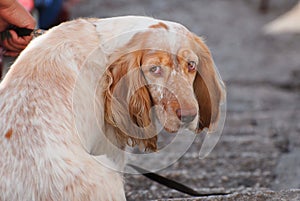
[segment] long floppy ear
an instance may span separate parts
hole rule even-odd
[[[205,127],[210,131],[214,130],[221,116],[221,109],[220,104],[224,103],[226,98],[226,93],[224,84],[215,66],[210,52],[208,48],[202,41],[200,38],[194,35],[193,38],[196,45],[196,52],[199,58],[199,63],[197,71],[198,71],[193,84],[194,88],[195,95],[197,99],[199,106],[199,115],[200,115],[198,128],[198,132],[201,132]]]
[[[109,84],[104,92],[105,100],[105,120],[114,127],[118,135],[117,138],[120,144],[133,146],[137,145],[144,146],[145,150],[149,150],[156,151],[157,147],[157,133],[154,124],[151,120],[151,115],[150,110],[152,106],[151,98],[147,88],[145,80],[140,69],[140,53],[130,53],[117,59],[113,64],[109,66],[106,72],[107,80]]]

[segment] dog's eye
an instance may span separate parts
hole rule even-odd
[[[161,74],[162,69],[161,68],[160,66],[153,66],[150,68],[150,72],[154,74],[158,74],[157,75]]]
[[[189,61],[187,64],[188,71],[191,72],[195,71],[196,67],[196,62],[194,61]]]

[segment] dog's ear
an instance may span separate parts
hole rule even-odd
[[[105,91],[105,106],[106,112],[105,117],[107,122],[114,126],[117,130],[119,134],[118,139],[131,146],[140,145],[144,145],[144,149],[155,151],[157,147],[156,143],[157,139],[157,135],[152,115],[150,111],[152,106],[151,98],[147,86],[146,82],[140,70],[140,52],[133,52],[119,58],[109,66],[106,73],[109,85]]]
[[[226,97],[225,87],[223,82],[220,77],[215,66],[210,52],[208,48],[202,41],[199,37],[193,35],[193,42],[196,49],[196,52],[199,58],[199,63],[197,67],[197,73],[193,84],[194,88],[195,95],[198,102],[199,108],[199,117],[198,131],[196,132],[201,132],[204,128],[208,128],[209,131],[213,130],[217,124],[221,114],[221,109],[220,104],[224,102]]]

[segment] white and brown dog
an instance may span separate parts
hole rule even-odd
[[[17,59],[0,85],[0,200],[125,200],[122,175],[95,160],[94,154],[104,156],[99,160],[118,166],[124,165],[124,155],[114,147],[122,150],[127,146],[141,145],[148,150],[156,151],[156,131],[151,119],[155,115],[167,131],[173,133],[183,126],[197,133],[206,128],[211,129],[220,117],[219,105],[225,96],[224,86],[214,66],[210,52],[201,39],[193,34],[180,24],[146,17],[127,16],[107,19],[80,19],[64,23],[50,30],[45,34],[33,40]],[[155,112],[149,112],[154,105]]]

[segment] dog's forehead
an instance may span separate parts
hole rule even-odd
[[[122,17],[117,17],[111,18],[101,19],[95,22],[93,22],[99,35],[102,40],[100,45],[105,48],[105,50],[109,52],[126,45],[138,34],[145,33],[150,33],[142,39],[148,41],[149,48],[163,48],[162,44],[168,43],[168,45],[172,50],[176,49],[176,46],[179,46],[178,42],[183,42],[189,33],[188,29],[179,23],[161,20],[154,19],[149,17],[131,16],[126,16]]]
[[[141,39],[145,41],[144,42],[143,47],[151,49],[165,51],[169,52],[173,54],[177,54],[179,50],[183,48],[187,48],[190,46],[189,39],[188,35],[185,33],[172,31],[161,28],[157,28],[153,29],[153,28],[145,32],[144,37]]]
[[[123,16],[121,17],[117,17],[101,19],[94,21],[94,23],[99,31],[101,30],[104,34],[106,30],[107,31],[111,34],[115,35],[119,35],[125,33],[132,32],[132,34],[139,32],[144,31],[150,28],[163,28],[167,29],[172,32],[180,32],[178,31],[184,32],[189,31],[184,26],[178,23],[164,20],[160,20],[148,17],[138,16]]]

